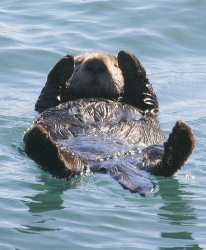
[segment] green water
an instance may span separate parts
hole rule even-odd
[[[205,181],[206,177],[205,162],[206,114],[206,89],[205,80],[206,64],[205,60],[206,54],[206,0],[152,1],[121,0],[123,1],[91,0],[50,0],[23,1],[11,0],[1,0],[0,5],[0,146],[0,250],[91,249],[117,250],[146,249],[206,249]],[[124,190],[107,175],[99,175],[75,178],[70,181],[57,180],[39,169],[37,165],[24,155],[22,139],[24,130],[29,126],[35,115],[34,104],[46,80],[47,73],[60,57],[66,54],[77,54],[85,51],[102,50],[116,55],[122,48],[136,54],[145,67],[159,99],[161,111],[159,118],[163,130],[168,135],[176,120],[181,119],[187,122],[193,129],[196,139],[196,147],[193,154],[175,178],[154,178],[158,189],[144,198]]]

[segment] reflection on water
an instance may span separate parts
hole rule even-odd
[[[162,205],[159,207],[157,216],[159,216],[160,225],[159,230],[161,230],[161,238],[165,247],[160,247],[159,250],[170,249],[176,250],[181,249],[202,249],[196,241],[191,228],[195,226],[196,222],[196,216],[194,208],[190,206],[189,197],[193,196],[192,192],[185,191],[184,185],[179,183],[178,180],[169,178],[159,178],[159,189],[158,193],[162,200]],[[45,173],[42,173],[39,179],[39,183],[31,184],[33,190],[39,191],[36,195],[30,196],[25,196],[25,203],[29,209],[28,209],[34,221],[23,225],[17,229],[19,232],[27,234],[41,234],[42,232],[57,231],[61,231],[62,229],[57,222],[55,224],[55,218],[46,215],[45,213],[52,211],[65,209],[63,196],[64,192],[70,189],[75,189],[82,185],[82,181],[84,178],[80,177],[71,179],[70,181],[58,180]],[[68,223],[71,223],[68,219]],[[153,221],[151,221],[152,225]]]
[[[34,222],[38,225],[40,226],[23,225],[22,224],[21,228],[16,228],[17,231],[22,233],[29,234],[41,234],[41,232],[54,231],[59,230],[61,229],[56,228],[58,229],[52,229],[47,227],[41,226],[47,221],[43,221],[39,220],[41,221]]]
[[[161,232],[161,238],[170,239],[170,243],[173,242],[175,246],[171,247],[164,248],[160,248],[161,250],[166,249],[171,249],[175,250],[182,249],[202,249],[195,241],[194,237],[191,231],[188,231],[189,228],[195,226],[196,220],[195,210],[190,206],[189,199],[187,201],[187,197],[191,197],[193,194],[185,190],[183,186],[179,184],[179,182],[175,179],[169,179],[161,178],[160,181],[159,193],[163,200],[163,203],[159,210],[160,223],[169,224],[172,226],[169,228],[167,228],[165,232]],[[181,247],[187,245],[187,248]]]
[[[76,177],[71,179],[70,181],[62,180],[55,179],[43,173],[40,179],[41,183],[42,184],[30,184],[32,185],[32,189],[37,190],[41,190],[41,193],[39,193],[33,196],[25,196],[26,200],[25,203],[28,207],[30,212],[33,214],[46,212],[54,210],[59,210],[64,208],[63,203],[64,201],[62,197],[64,191],[65,191],[72,188],[77,188],[80,183],[81,177]]]
[[[136,1],[132,0],[118,1],[92,1],[86,0],[68,1],[64,0],[56,1],[39,0],[35,1],[17,0],[12,1],[0,0],[1,23],[0,50],[1,61],[0,66],[0,162],[1,171],[0,182],[1,191],[0,250],[70,249],[74,250],[89,249],[125,250],[162,249],[206,249],[205,230],[205,140],[206,136],[205,121],[206,96],[205,73],[206,69],[205,56],[206,41],[205,16],[206,1]],[[81,185],[81,179],[76,179],[71,182],[56,180],[44,172],[39,179],[40,172],[33,163],[26,158],[18,148],[23,132],[29,125],[35,115],[34,104],[45,81],[48,72],[54,63],[65,54],[79,54],[80,52],[97,50],[110,52],[117,55],[120,49],[128,50],[136,54],[145,67],[159,99],[161,111],[159,116],[163,130],[169,133],[176,119],[183,119],[191,125],[195,133],[197,144],[195,152],[187,163],[187,167],[200,181],[193,181],[191,194],[178,180],[159,178],[159,190],[145,198],[138,198],[98,175],[89,192],[81,192],[78,185],[87,186],[88,177]]]
[[[78,188],[80,184],[83,177],[75,177],[69,181],[64,180],[56,179],[43,172],[39,179],[39,183],[33,183],[29,184],[33,190],[39,191],[36,195],[32,196],[24,196],[23,201],[29,209],[27,210],[32,214],[33,221],[26,224],[22,224],[20,227],[16,228],[17,231],[22,233],[29,234],[41,234],[41,232],[54,231],[62,230],[55,225],[50,225],[54,219],[49,217],[45,217],[43,214],[51,211],[64,209],[64,204],[63,206],[64,201],[62,196],[65,190]]]

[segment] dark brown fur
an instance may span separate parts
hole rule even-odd
[[[155,175],[168,176],[174,175],[182,166],[194,149],[195,140],[190,127],[181,121],[177,121],[167,141],[163,141],[164,137],[158,123],[157,116],[159,109],[157,98],[151,85],[146,75],[146,71],[135,56],[125,51],[120,51],[117,57],[104,53],[87,53],[76,56],[68,55],[61,59],[50,72],[46,83],[37,101],[35,109],[40,112],[44,111],[34,122],[24,136],[25,148],[26,153],[46,170],[59,177],[68,178],[75,175],[98,171],[109,172],[124,187],[134,192],[145,192],[141,182],[146,180],[137,171],[137,167],[126,164],[108,167],[106,162],[114,156],[109,156],[103,160],[105,164],[100,164],[96,161],[92,161],[81,156],[81,152],[73,152],[70,148],[63,146],[63,141],[78,137],[83,134],[97,136],[106,134],[121,144],[127,143],[136,147],[142,143],[146,144],[143,150],[136,155],[140,160],[139,169],[143,169]],[[128,152],[124,152],[119,157],[128,156]],[[147,183],[149,189],[152,190],[153,184]],[[136,176],[141,176],[140,184]]]
[[[44,167],[44,169],[48,171],[55,176],[63,178],[69,178],[78,174],[82,173],[82,174],[87,172],[87,167],[84,160],[78,154],[74,154],[71,150],[59,147],[59,143],[53,139],[49,132],[48,134],[48,129],[41,124],[37,124],[29,129],[25,135],[24,140],[26,145],[25,150],[26,152],[31,158]]]

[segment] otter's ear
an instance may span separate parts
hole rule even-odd
[[[39,97],[35,105],[35,109],[36,111],[41,112],[48,108],[53,107],[65,101],[66,83],[71,76],[74,70],[74,58],[72,55],[68,55],[62,58],[61,58],[59,62],[54,66],[48,75],[47,81],[44,87],[41,92]]]
[[[136,57],[128,52],[124,51],[120,51],[118,54],[118,63],[123,75],[125,84],[124,86],[123,101],[124,102],[131,105],[136,107],[142,111],[144,113],[149,113],[153,115],[156,115],[159,111],[159,107],[157,98],[151,84],[147,78],[146,76],[146,72],[144,68]]]

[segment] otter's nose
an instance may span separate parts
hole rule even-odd
[[[88,61],[87,60],[85,67],[86,70],[91,73],[100,73],[105,72],[107,68],[105,64],[103,64],[105,63],[97,59],[93,59]]]

